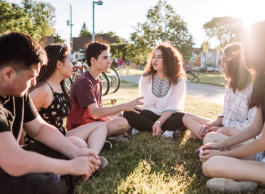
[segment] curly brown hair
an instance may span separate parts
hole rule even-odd
[[[163,62],[163,71],[165,76],[169,78],[169,83],[175,85],[177,84],[180,78],[181,77],[185,78],[187,77],[186,73],[183,68],[183,60],[182,56],[178,50],[173,46],[169,43],[163,43],[158,45],[153,49],[153,50],[147,63],[145,68],[145,72],[143,76],[149,76],[149,75],[153,76],[157,71],[153,69],[152,63],[152,59],[155,51],[158,49],[162,52]]]

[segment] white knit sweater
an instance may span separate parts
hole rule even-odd
[[[154,84],[152,78],[153,77],[148,76],[144,77],[143,74],[140,79],[139,86],[139,96],[143,96],[144,98],[144,102],[143,109],[145,109],[149,110],[158,115],[162,115],[165,112],[171,112],[176,113],[174,112],[184,111],[184,104],[186,92],[186,85],[185,80],[181,77],[179,80],[178,84],[174,86],[173,85],[169,86],[169,89],[162,88],[163,91],[161,96],[157,97],[153,92],[152,88]],[[157,81],[163,83],[163,81],[168,81],[166,80],[161,79],[157,77],[156,78],[160,79]],[[162,84],[165,85],[167,84]]]

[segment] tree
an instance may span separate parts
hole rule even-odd
[[[49,3],[39,1],[29,0],[22,0],[22,4],[26,13],[28,13],[31,18],[32,18],[34,25],[40,27],[41,30],[40,33],[43,36],[51,36],[56,33],[56,31],[54,27],[53,27],[55,23],[55,8]]]
[[[54,43],[63,43],[67,40],[61,38],[58,34],[53,36],[54,38]]]
[[[217,38],[221,47],[223,47],[229,43],[240,41],[241,41],[241,36],[244,26],[243,27],[243,22],[241,19],[233,17],[227,16],[225,17],[215,17],[210,21],[204,24],[203,27],[207,36],[210,38]]]
[[[80,32],[79,37],[92,37],[91,31],[90,33],[88,30],[88,26],[87,28],[85,21],[82,27]]]
[[[14,3],[8,3],[5,1],[0,1],[0,35],[1,35],[9,31],[13,31],[20,32],[27,34],[31,36],[36,40],[38,41],[41,37],[40,33],[41,29],[39,26],[34,25],[34,22],[27,12],[22,8],[18,5]]]
[[[147,20],[144,24],[138,23],[135,28],[135,32],[131,34],[131,40],[140,54],[141,52],[148,53],[156,45],[164,41],[168,41],[180,51],[184,58],[188,58],[192,55],[193,49],[194,41],[192,36],[187,29],[187,25],[180,16],[176,14],[171,5],[167,4],[167,1],[159,0],[157,5],[148,10],[147,16]]]
[[[122,38],[118,36],[115,32],[110,31],[105,33],[101,32],[97,33],[96,32],[95,37],[102,37],[100,38],[109,37],[114,37],[115,39],[115,43],[123,43],[122,39],[120,39]]]

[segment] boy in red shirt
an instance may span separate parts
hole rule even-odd
[[[67,119],[67,131],[89,123],[97,121],[103,121],[107,126],[108,132],[108,136],[116,136],[123,135],[127,131],[129,126],[127,120],[121,116],[121,111],[133,111],[139,114],[137,110],[143,110],[136,105],[140,105],[144,104],[140,101],[143,97],[134,100],[130,102],[110,107],[102,107],[103,105],[101,97],[102,95],[102,86],[101,82],[98,78],[102,71],[104,72],[108,72],[111,63],[109,51],[110,49],[109,45],[97,42],[93,42],[88,45],[86,52],[86,56],[87,62],[89,67],[88,70],[78,77],[73,84],[70,91],[70,96],[74,104],[74,108],[70,110],[70,113]],[[114,117],[110,118],[111,115],[115,115]]]

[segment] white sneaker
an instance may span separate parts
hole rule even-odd
[[[101,163],[99,167],[100,168],[105,168],[108,164],[108,163],[107,159],[101,156],[99,156],[99,161],[100,159]]]
[[[236,181],[231,179],[225,178],[212,178],[206,182],[206,186],[210,189],[212,190],[225,192],[232,191],[238,192],[243,191],[248,191],[255,190],[257,187],[257,182],[243,181]]]
[[[134,128],[133,128],[131,133],[132,135],[136,135],[136,134],[140,133],[140,131]]]
[[[173,138],[173,132],[175,131],[165,131],[162,135],[162,137],[169,138]]]
[[[190,132],[189,138],[194,139],[200,139],[192,133]]]

